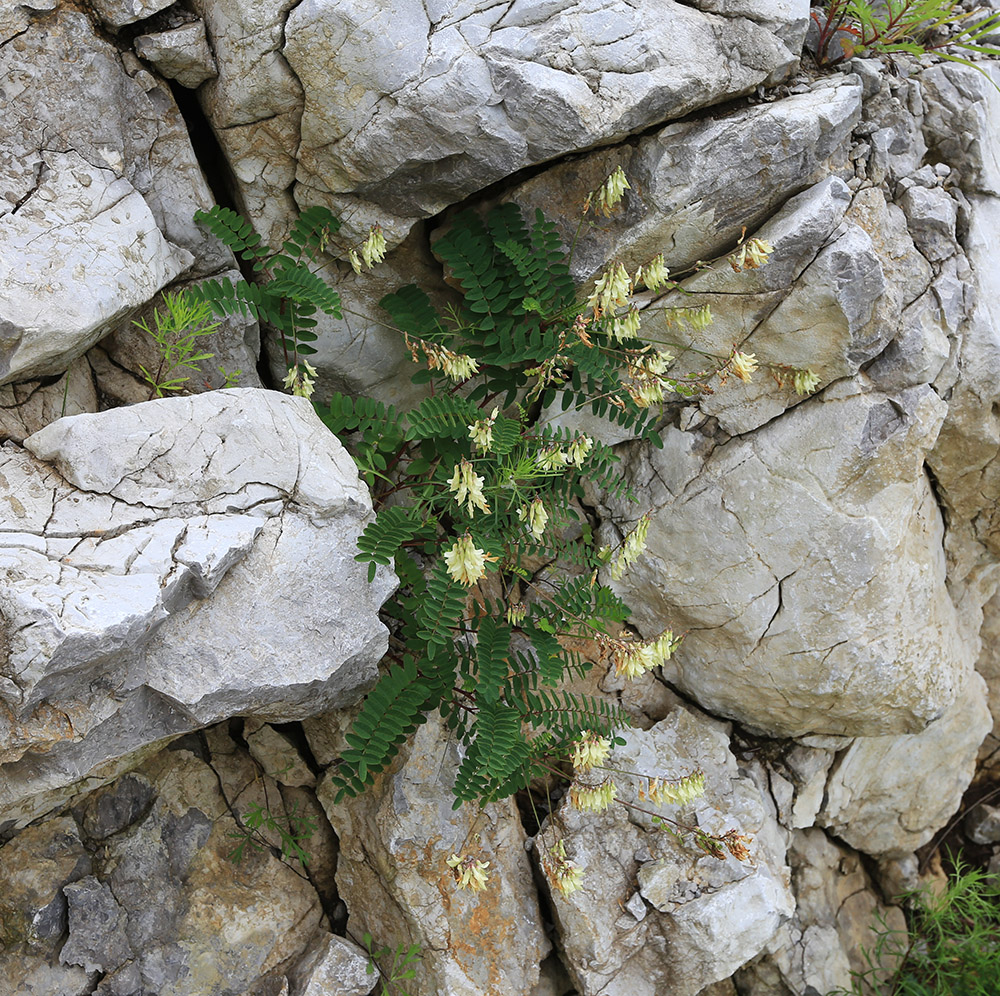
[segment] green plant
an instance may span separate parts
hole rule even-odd
[[[857,974],[851,990],[838,990],[829,996],[993,996],[1000,991],[1000,885],[994,876],[956,861],[946,889],[937,895],[928,886],[900,897],[908,908],[908,930],[891,930],[882,916],[877,917],[875,947],[861,951],[868,968]]]
[[[969,60],[943,51],[946,46],[956,46],[971,52],[1000,55],[1000,49],[981,44],[984,38],[1000,29],[1000,14],[978,9],[970,12],[963,10],[955,0],[888,0],[884,3],[870,3],[865,0],[828,0],[824,13],[813,12],[812,17],[819,30],[816,48],[816,62],[822,66],[832,66],[856,55],[904,52],[919,56],[931,51],[946,60],[958,62],[983,71]]]
[[[227,835],[240,841],[228,857],[238,865],[245,857],[247,848],[258,851],[271,849],[272,845],[265,835],[265,831],[276,835],[280,843],[280,852],[282,860],[296,859],[304,868],[308,866],[309,856],[305,846],[319,827],[315,820],[300,810],[299,802],[294,802],[283,818],[274,816],[271,810],[257,803],[252,804],[234,830]]]
[[[199,352],[199,341],[216,333],[221,323],[209,323],[214,311],[210,305],[197,299],[191,292],[181,293],[166,292],[163,296],[164,309],[156,309],[152,329],[145,318],[132,323],[152,338],[159,350],[162,359],[154,374],[144,366],[139,367],[145,381],[152,387],[150,396],[163,397],[166,393],[180,391],[190,379],[190,371],[197,371],[199,362],[213,358],[214,354],[207,352]]]
[[[422,958],[419,945],[408,945],[400,944],[394,949],[387,947],[374,950],[372,934],[366,932],[363,936],[363,941],[369,956],[367,974],[379,973],[382,987],[379,996],[410,996],[399,987],[399,983],[415,978],[415,970],[412,966],[420,962]],[[377,960],[392,957],[388,970],[384,970],[378,966]]]
[[[430,713],[437,710],[465,748],[454,785],[455,805],[506,798],[539,777],[564,776],[563,762],[573,760],[570,797],[578,807],[600,811],[616,799],[615,785],[602,761],[628,717],[618,704],[562,686],[604,660],[632,679],[669,660],[681,640],[669,630],[645,641],[625,627],[630,611],[610,587],[641,554],[651,519],[641,515],[629,533],[601,545],[588,506],[588,488],[633,497],[616,470],[616,454],[581,431],[555,424],[553,414],[585,410],[658,447],[663,402],[708,391],[713,378],[751,380],[759,363],[735,346],[725,357],[706,357],[707,369],[672,377],[669,341],[640,336],[640,326],[700,329],[712,321],[708,308],[640,308],[632,299],[634,289],[683,291],[659,254],[631,274],[615,260],[581,300],[569,275],[568,258],[554,225],[537,211],[529,224],[514,204],[504,204],[484,215],[460,213],[433,247],[459,291],[461,302],[440,312],[419,287],[405,287],[380,302],[419,367],[412,380],[429,388],[429,396],[405,413],[375,400],[335,395],[317,410],[328,427],[342,438],[372,489],[377,517],[360,536],[357,559],[368,564],[370,580],[381,566],[394,568],[401,586],[386,608],[394,629],[385,673],[365,701],[346,739],[347,747],[331,777],[337,800],[362,792]],[[208,282],[197,292],[222,315],[241,308],[275,324],[285,344],[291,390],[309,396],[314,372],[303,358],[316,334],[303,330],[317,308],[339,315],[340,299],[309,269],[329,247],[337,221],[318,207],[305,212],[279,255],[263,247],[243,219],[219,207],[197,216],[233,249],[267,272],[261,285]],[[682,804],[702,792],[705,778],[696,772],[670,783],[643,772],[653,803]],[[710,853],[746,857],[746,839],[734,831],[715,838],[665,817],[660,819]],[[736,272],[765,265],[772,247],[762,239],[741,239],[728,261]],[[619,203],[629,185],[619,168],[584,204],[605,216]],[[487,862],[454,854],[448,861],[460,885],[475,890],[485,887]],[[819,378],[810,371],[771,367],[775,379],[802,394],[815,390]],[[574,887],[577,869],[564,855],[551,855],[557,888]],[[371,264],[383,251],[374,228],[352,265]]]

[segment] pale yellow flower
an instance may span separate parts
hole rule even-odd
[[[521,602],[511,604],[508,608],[506,615],[508,623],[513,626],[519,626],[525,620],[527,613],[527,607]]]
[[[635,275],[635,284],[642,283],[648,289],[655,292],[669,280],[669,271],[665,264],[663,255],[659,254],[637,271]]]
[[[475,546],[470,535],[465,533],[444,555],[448,572],[455,581],[470,586],[478,582],[486,573],[485,566],[487,558],[485,552]]]
[[[751,238],[734,253],[727,257],[734,272],[739,272],[745,269],[754,269],[766,265],[769,261],[769,254],[773,253],[774,247],[766,240],[758,238]]]
[[[348,254],[350,263],[355,273],[360,274],[362,271],[362,264],[357,252],[353,249],[351,249]]]
[[[596,766],[602,765],[609,755],[611,748],[611,739],[599,735],[590,730],[582,735],[581,739],[574,742],[571,758],[574,768],[579,772],[585,772]]]
[[[568,462],[567,454],[558,448],[554,448],[541,451],[536,458],[537,466],[542,470],[548,472],[556,472],[562,470],[567,466]]]
[[[361,248],[361,256],[364,263],[368,268],[383,260],[386,252],[386,243],[380,225],[373,225],[370,230],[369,234]]]
[[[690,775],[673,781],[650,777],[644,785],[640,782],[639,795],[641,799],[647,798],[657,804],[669,804],[681,806],[685,806],[694,800],[703,796],[705,791],[705,772],[697,771]]]
[[[493,442],[493,426],[498,415],[499,408],[495,407],[488,419],[476,421],[468,426],[469,436],[477,448],[485,452],[489,450]]]
[[[526,521],[533,538],[540,539],[544,533],[549,517],[541,498],[536,498],[527,506],[522,506],[518,511],[519,520]]]
[[[640,326],[640,317],[638,309],[634,306],[631,306],[623,317],[615,317],[612,323],[612,334],[616,341],[637,338]]]
[[[452,854],[445,862],[451,867],[459,888],[477,892],[485,890],[488,884],[488,874],[489,862],[474,858],[470,856],[463,858],[456,854]]]
[[[600,188],[588,195],[584,205],[585,214],[592,206],[597,214],[609,217],[613,208],[620,202],[626,189],[631,189],[623,170],[620,165],[608,176]]]
[[[449,350],[442,350],[440,366],[446,376],[459,383],[471,377],[478,372],[478,363],[469,356],[462,354],[457,354]]]
[[[585,435],[576,436],[568,446],[566,452],[567,464],[574,466],[581,466],[593,448],[593,440],[589,437]]]
[[[548,850],[551,857],[542,860],[546,870],[554,885],[563,896],[567,896],[579,889],[582,885],[583,875],[583,870],[566,856],[564,842],[560,840]]]
[[[290,368],[283,382],[283,386],[295,396],[310,398],[314,392],[315,378],[317,372],[307,360],[300,359],[297,364]]]
[[[691,307],[677,308],[664,308],[664,316],[667,327],[671,327],[675,324],[682,328],[688,327],[696,331],[703,330],[713,323],[713,318],[709,304],[705,304],[696,308]]]
[[[625,572],[645,550],[650,518],[648,514],[641,517],[634,528],[626,537],[611,567],[610,572],[612,580],[619,581]]]
[[[729,361],[729,368],[734,375],[744,382],[751,382],[753,373],[757,370],[758,364],[754,354],[749,354],[738,351],[734,351]]]
[[[807,395],[814,392],[819,384],[820,380],[819,376],[810,369],[794,371],[793,384],[796,394],[801,395]]]
[[[618,262],[613,264],[601,277],[596,280],[594,289],[587,301],[587,306],[593,310],[596,317],[626,305],[632,289],[632,282],[622,263]]]
[[[463,458],[461,463],[455,467],[454,473],[449,483],[449,490],[456,493],[456,502],[460,507],[464,501],[467,505],[467,511],[470,516],[474,514],[474,509],[477,508],[484,512],[489,512],[490,508],[483,493],[484,478],[476,474],[471,464]]]
[[[617,788],[614,782],[610,779],[597,786],[587,786],[575,782],[570,786],[569,793],[570,802],[573,807],[582,811],[602,812],[608,808],[616,797]]]

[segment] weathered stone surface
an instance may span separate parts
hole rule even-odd
[[[979,763],[987,772],[994,773],[1000,763],[1000,590],[983,606],[983,625],[981,631],[982,647],[976,667],[986,682],[988,689],[988,702],[993,721],[993,727],[983,743]]]
[[[77,153],[42,152],[37,163],[37,184],[18,211],[5,214],[0,232],[0,283],[4,288],[0,317],[0,383],[58,373],[104,335],[111,324],[147,299],[192,264],[191,254],[165,241],[146,202],[130,183],[110,169],[93,167]]]
[[[974,773],[977,751],[992,724],[986,701],[986,685],[978,674],[972,674],[954,703],[922,732],[913,735],[858,738],[839,760],[827,786],[827,795],[817,821],[856,849],[878,856],[899,857],[924,845],[955,811]]]
[[[297,787],[315,785],[315,777],[306,765],[298,751],[288,738],[268,724],[260,724],[255,730],[252,724],[244,733],[248,749],[263,771],[282,785]]]
[[[668,429],[661,452],[632,447],[626,457],[627,472],[654,507],[646,555],[619,585],[642,634],[651,637],[668,627],[689,633],[677,656],[664,668],[668,679],[707,708],[771,735],[802,736],[814,733],[867,736],[920,730],[952,704],[978,652],[966,643],[945,585],[941,519],[922,464],[935,439],[946,407],[927,386],[889,396],[870,391],[863,377],[834,385],[751,435],[718,444],[701,433]]]
[[[567,896],[550,889],[564,957],[577,988],[586,996],[651,996],[668,991],[677,996],[692,996],[708,984],[724,979],[763,949],[793,907],[784,860],[784,841],[754,782],[738,770],[722,725],[680,708],[648,731],[625,732],[626,745],[615,749],[608,764],[646,776],[681,777],[699,768],[706,773],[706,796],[685,807],[657,806],[639,797],[634,778],[616,776],[619,798],[717,835],[732,829],[754,838],[749,862],[709,857],[692,844],[681,844],[654,826],[648,814],[616,804],[602,814],[580,813],[564,803],[536,840],[543,866],[549,849],[562,839],[568,857],[585,870],[581,888]]]
[[[72,415],[98,411],[98,399],[93,375],[86,359],[78,359],[71,364],[65,374],[53,383],[33,381],[0,387],[0,443],[9,440],[19,444],[28,436],[63,415]]]
[[[65,886],[63,891],[68,905],[69,936],[60,953],[60,960],[65,964],[82,966],[86,972],[100,971],[105,974],[115,971],[134,956],[125,933],[126,917],[108,885],[89,876],[79,881]]]
[[[415,733],[412,745],[400,751],[400,757],[360,798],[334,803],[334,787],[326,779],[317,793],[342,844],[337,873],[338,890],[351,911],[352,932],[367,931],[385,945],[416,943],[422,948],[422,967],[407,989],[416,996],[431,996],[444,992],[457,996],[524,996],[538,980],[539,964],[550,947],[541,926],[537,900],[516,808],[512,801],[452,811],[451,789],[460,757],[439,719],[433,718]],[[490,863],[488,888],[478,893],[459,890],[446,860],[454,853],[480,857]]]
[[[765,80],[778,78],[796,62],[796,55],[770,30],[727,9],[725,18],[670,1],[627,3],[521,0],[509,9],[468,0],[428,8],[416,1],[374,10],[364,2],[331,4],[305,0],[288,17],[284,52],[304,89],[297,199],[302,203],[325,199],[368,202],[371,222],[386,210],[402,220],[427,216],[523,166],[620,139],[632,132],[750,90]],[[771,8],[772,23],[800,24],[804,6]]]
[[[99,16],[109,27],[118,28],[149,17],[161,10],[170,6],[173,0],[92,0],[92,6]]]
[[[50,794],[32,803],[33,794],[70,785],[104,765],[171,736],[237,713],[284,721],[352,702],[370,685],[387,636],[375,613],[393,584],[387,573],[368,586],[363,567],[353,560],[355,537],[371,515],[370,500],[349,457],[304,401],[269,392],[235,390],[160,401],[56,422],[26,440],[26,452],[9,446],[2,453],[9,514],[0,530],[1,599],[6,641],[0,693],[11,731],[22,731],[7,742],[0,800],[2,818],[24,819],[53,804]]]
[[[346,939],[323,931],[316,936],[303,957],[289,974],[291,996],[365,996],[372,991],[374,976],[368,973],[369,959],[365,951]]]
[[[73,819],[61,817],[43,824],[31,827],[0,849],[0,980],[0,996],[76,996],[91,992],[91,977],[82,968],[59,964],[59,950],[67,931],[67,903],[62,888],[91,874],[92,864]]]
[[[864,962],[863,949],[872,950],[877,937],[873,929],[877,913],[883,916],[889,929],[905,930],[905,918],[901,909],[883,904],[858,855],[830,841],[820,829],[793,833],[789,855],[796,906],[792,920],[782,925],[763,959],[736,973],[740,993],[749,996],[796,996],[807,993],[825,994],[839,988],[850,989],[852,982],[851,971],[860,972],[870,967]]]
[[[855,77],[820,80],[811,91],[738,110],[718,119],[710,117],[671,124],[638,142],[594,153],[552,168],[510,191],[510,199],[530,210],[540,208],[560,223],[567,246],[573,239],[583,197],[598,186],[620,163],[633,185],[622,207],[610,218],[582,231],[573,255],[573,274],[581,282],[602,270],[609,259],[620,259],[630,271],[662,251],[669,266],[676,270],[730,249],[745,226],[751,234],[793,194],[797,194],[846,165],[850,134],[861,114],[861,86]]]
[[[916,184],[904,192],[899,202],[907,218],[909,230],[917,246],[925,257],[932,262],[938,262],[956,253],[956,227],[958,208],[956,200],[940,187],[926,187]]]
[[[22,33],[0,51],[0,78],[4,79],[5,116],[0,127],[0,172],[5,177],[0,199],[0,269],[4,290],[0,300],[0,383],[63,372],[67,363],[97,341],[110,325],[188,268],[197,276],[231,265],[231,255],[197,228],[191,215],[212,202],[181,117],[167,87],[97,34],[87,15],[62,5],[49,14],[29,17]],[[39,100],[36,82],[41,77],[58,100]]]
[[[134,41],[135,51],[143,59],[152,63],[161,75],[173,79],[187,88],[195,88],[205,81],[218,75],[215,59],[207,43],[203,21],[197,20],[168,30],[138,36]]]
[[[258,849],[247,845],[238,864],[230,858],[241,837],[232,815],[261,805],[279,819],[285,818],[277,786],[220,730],[211,730],[198,746],[198,756],[186,749],[169,750],[72,808],[83,824],[83,839],[72,818],[62,817],[29,828],[0,850],[0,875],[12,888],[3,892],[22,910],[17,921],[4,916],[4,925],[33,921],[37,924],[15,960],[0,954],[4,969],[0,990],[5,996],[95,993],[99,996],[187,996],[244,992],[296,957],[316,932],[323,912],[309,882],[270,851],[277,838],[260,837]]]

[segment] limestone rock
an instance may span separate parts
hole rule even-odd
[[[92,0],[92,5],[105,24],[114,29],[145,19],[171,5],[174,0]]]
[[[954,703],[922,732],[909,735],[859,738],[841,757],[827,785],[827,796],[817,821],[853,847],[872,855],[898,857],[914,850],[926,843],[957,809],[966,788],[972,780],[978,748],[992,725],[986,702],[986,686],[979,674],[972,674]]]
[[[406,990],[416,996],[448,993],[452,996],[525,996],[539,979],[539,964],[550,947],[542,929],[522,828],[513,801],[452,811],[451,787],[461,757],[439,719],[433,718],[416,731],[412,743],[361,797],[334,803],[334,788],[327,779],[317,793],[342,844],[337,873],[338,890],[350,909],[353,933],[368,932],[383,946],[416,943],[422,948],[422,966]],[[488,887],[477,893],[458,889],[447,860],[454,852],[490,862]]]
[[[851,131],[861,114],[861,86],[855,78],[821,80],[808,92],[734,111],[723,118],[708,117],[670,124],[633,144],[591,154],[557,166],[514,188],[508,198],[531,211],[538,207],[561,224],[566,245],[573,241],[581,199],[620,164],[634,187],[612,217],[582,231],[573,255],[573,276],[580,282],[599,273],[609,259],[620,259],[629,271],[663,251],[669,266],[678,271],[700,259],[708,259],[734,245],[744,227],[752,233],[792,196],[825,179],[845,164]]]
[[[12,926],[34,916],[38,938],[21,944],[21,955],[10,960],[4,950],[0,992],[7,996],[95,993],[99,996],[130,996],[150,992],[162,996],[191,996],[195,993],[242,993],[297,957],[317,930],[323,910],[310,883],[272,853],[273,838],[258,839],[259,848],[245,846],[238,864],[231,857],[242,836],[233,818],[257,805],[284,819],[278,789],[222,731],[213,730],[196,744],[197,755],[188,749],[167,749],[131,774],[78,801],[71,811],[81,821],[83,836],[71,816],[61,817],[30,827],[0,850],[0,878],[6,878],[2,903],[9,897],[21,910],[18,921],[4,919]],[[40,989],[38,980],[48,980],[52,988]],[[85,984],[72,989],[74,979],[83,977]],[[35,911],[51,894],[57,899]]]
[[[637,445],[627,451],[626,468],[634,485],[648,495],[653,508],[647,552],[618,585],[642,634],[651,638],[667,628],[688,633],[677,655],[664,669],[668,679],[714,714],[726,715],[770,736],[806,736],[814,733],[859,736],[919,731],[951,705],[967,679],[976,651],[967,643],[945,584],[941,519],[922,464],[935,439],[946,407],[931,389],[923,386],[890,397],[869,390],[863,377],[835,385],[748,436],[721,442],[696,431],[666,430],[664,450],[649,452]]]
[[[92,860],[82,842],[78,828],[70,817],[61,817],[29,828],[0,849],[0,965],[0,996],[51,996],[55,993],[76,996],[91,992],[91,976],[80,967],[63,965],[59,961],[59,950],[68,928],[67,901],[62,888],[89,875],[92,870]]]
[[[346,194],[377,221],[383,209],[404,220],[425,217],[521,167],[624,138],[630,133],[752,89],[764,80],[780,78],[797,59],[776,34],[747,17],[703,13],[670,0],[555,2],[520,0],[509,10],[465,0],[434,9],[417,2],[373,7],[358,0],[331,6],[318,0],[305,0],[288,17],[284,51],[305,92],[295,196],[302,204]],[[801,24],[801,10],[771,8],[772,24]]]
[[[740,993],[746,996],[775,996],[779,994],[825,993],[852,986],[851,972],[867,970],[862,951],[872,949],[876,941],[876,914],[884,916],[889,929],[904,930],[906,921],[901,909],[883,904],[858,855],[828,839],[820,829],[793,833],[789,853],[796,904],[795,914],[788,923],[783,924],[764,958],[736,973]]]
[[[92,372],[85,358],[73,362],[65,373],[54,384],[35,381],[6,385],[0,389],[0,443],[9,440],[21,445],[24,438],[64,415],[72,415],[98,411],[98,399]]]
[[[99,971],[104,974],[114,972],[134,956],[125,933],[125,914],[108,886],[91,876],[66,886],[63,891],[68,904],[69,936],[60,953],[60,959],[64,964],[80,965],[88,972]]]
[[[368,973],[369,959],[366,952],[350,941],[324,931],[318,934],[303,957],[290,974],[290,996],[367,996],[372,990],[377,977]]]
[[[191,254],[165,241],[147,204],[131,184],[112,170],[92,167],[77,153],[43,152],[37,164],[37,183],[18,211],[7,214],[1,233],[0,282],[5,289],[0,311],[0,383],[54,374],[100,339],[114,321],[131,311],[180,274],[193,260]]]
[[[284,722],[355,701],[371,682],[387,636],[375,613],[393,584],[386,572],[368,586],[363,566],[354,561],[355,538],[372,514],[369,497],[344,449],[316,418],[309,402],[269,392],[237,390],[155,401],[125,409],[64,419],[26,439],[27,450],[3,449],[4,498],[11,510],[0,530],[0,594],[6,638],[0,684],[0,730],[5,730],[0,820],[32,818],[55,803],[55,793],[98,770],[113,778],[112,765],[167,738],[236,714]]]
[[[638,796],[633,778],[615,776],[620,799],[718,835],[731,829],[753,837],[750,862],[710,857],[690,843],[681,844],[655,826],[647,814],[615,804],[602,814],[580,813],[564,803],[536,841],[543,868],[550,850],[561,839],[567,856],[584,870],[581,888],[566,896],[550,887],[564,958],[576,985],[584,996],[651,996],[668,991],[677,996],[692,996],[710,983],[724,979],[767,946],[782,920],[793,912],[781,833],[753,781],[739,770],[720,725],[680,708],[650,730],[625,732],[626,745],[615,749],[608,764],[648,776],[679,778],[699,768],[706,773],[706,796],[685,807],[657,807]]]
[[[983,743],[979,765],[992,775],[996,771],[1000,756],[1000,590],[983,606],[983,624],[981,632],[982,648],[976,667],[986,682],[988,689],[988,702],[993,720],[993,727]]]
[[[138,36],[134,42],[136,53],[143,59],[153,64],[161,75],[175,80],[183,86],[194,89],[207,80],[218,76],[215,59],[207,43],[204,22],[197,20],[175,28]]]
[[[250,753],[265,772],[281,784],[294,787],[315,785],[315,777],[306,765],[298,751],[288,738],[268,724],[261,724],[257,729],[245,729],[244,733]]]

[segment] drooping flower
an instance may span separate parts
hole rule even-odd
[[[748,846],[752,842],[752,838],[738,833],[734,828],[724,833],[720,839],[727,849],[737,860],[741,861],[748,860],[750,853]]]
[[[565,468],[569,462],[566,453],[557,447],[544,450],[537,454],[536,459],[537,465],[540,470],[548,472],[558,472]]]
[[[484,452],[490,451],[493,441],[493,426],[498,415],[499,408],[495,406],[489,418],[482,420],[478,420],[468,426],[469,436],[477,448]]]
[[[475,507],[487,513],[490,509],[482,490],[485,478],[476,474],[472,465],[467,460],[462,459],[460,464],[455,467],[454,473],[449,483],[449,490],[456,493],[456,502],[460,507],[464,501],[467,505],[467,511],[470,516],[474,514]]]
[[[627,569],[641,554],[645,549],[650,519],[648,514],[641,517],[634,528],[626,537],[611,567],[610,572],[612,580],[619,581]]]
[[[445,862],[452,868],[454,876],[459,888],[468,889],[473,892],[480,892],[487,888],[489,862],[469,856],[463,858],[456,854],[452,854]]]
[[[774,247],[766,240],[758,238],[751,238],[734,253],[727,258],[734,272],[740,272],[745,269],[754,269],[766,265],[769,261],[769,255],[774,252]]]
[[[370,228],[369,234],[361,248],[361,256],[364,263],[368,268],[383,260],[386,252],[386,242],[380,226],[376,224]]]
[[[747,383],[751,382],[753,373],[757,370],[758,364],[754,354],[749,354],[738,351],[734,351],[729,361],[729,368],[736,377]]]
[[[581,466],[584,461],[591,451],[593,447],[593,440],[587,436],[582,434],[574,438],[574,439],[568,446],[566,452],[567,464],[573,466]]]
[[[295,396],[310,398],[314,392],[315,386],[315,379],[317,372],[306,359],[299,359],[297,363],[289,369],[287,374],[283,381],[283,386]]]
[[[705,304],[698,307],[664,308],[664,316],[667,327],[671,327],[675,324],[682,328],[687,327],[696,331],[703,330],[713,323],[713,318],[709,304]]]
[[[665,264],[663,255],[659,254],[638,270],[635,275],[635,284],[642,283],[649,290],[655,292],[669,280],[669,271]]]
[[[633,304],[622,317],[615,317],[612,323],[612,334],[616,341],[637,338],[640,326],[640,317],[638,309]]]
[[[348,254],[350,263],[355,273],[360,274],[362,271],[362,264],[357,252],[353,249],[351,249]]]
[[[616,308],[625,306],[632,289],[632,283],[627,272],[622,263],[616,262],[599,278],[595,282],[595,287],[587,301],[587,306],[593,310],[596,318],[609,312],[613,313]]]
[[[475,375],[478,371],[478,363],[469,356],[462,354],[457,354],[449,350],[442,350],[440,366],[446,376],[457,382],[461,382]]]
[[[705,774],[701,771],[696,771],[683,778],[671,781],[658,778],[649,778],[645,784],[640,783],[639,796],[642,800],[646,798],[657,804],[668,804],[683,806],[704,795],[705,787]]]
[[[444,555],[448,572],[455,581],[470,586],[478,582],[486,573],[485,566],[487,558],[485,552],[475,546],[471,536],[466,532]]]
[[[589,194],[584,203],[584,214],[592,207],[597,214],[609,217],[613,208],[620,202],[626,189],[631,189],[623,170],[620,164],[598,189]]]
[[[592,731],[586,731],[573,745],[571,760],[576,771],[582,773],[602,764],[607,759],[611,749],[611,741],[606,737],[601,736]]]
[[[543,857],[543,863],[546,871],[556,888],[563,896],[567,896],[579,889],[582,885],[583,871],[577,864],[566,857],[564,841],[560,840],[549,849],[549,855]]]
[[[793,383],[794,389],[797,395],[807,395],[813,393],[816,389],[820,381],[819,376],[811,370],[807,369],[803,370],[795,370],[793,378]]]
[[[602,812],[608,808],[616,797],[617,788],[613,780],[609,779],[596,786],[584,785],[576,782],[572,783],[569,790],[570,803],[573,807],[582,811]]]
[[[541,498],[536,498],[527,506],[522,506],[518,511],[519,520],[526,521],[533,537],[539,539],[544,533],[549,517]]]
[[[527,607],[521,602],[510,604],[507,610],[506,617],[509,624],[513,626],[519,626],[525,620],[527,613]]]

